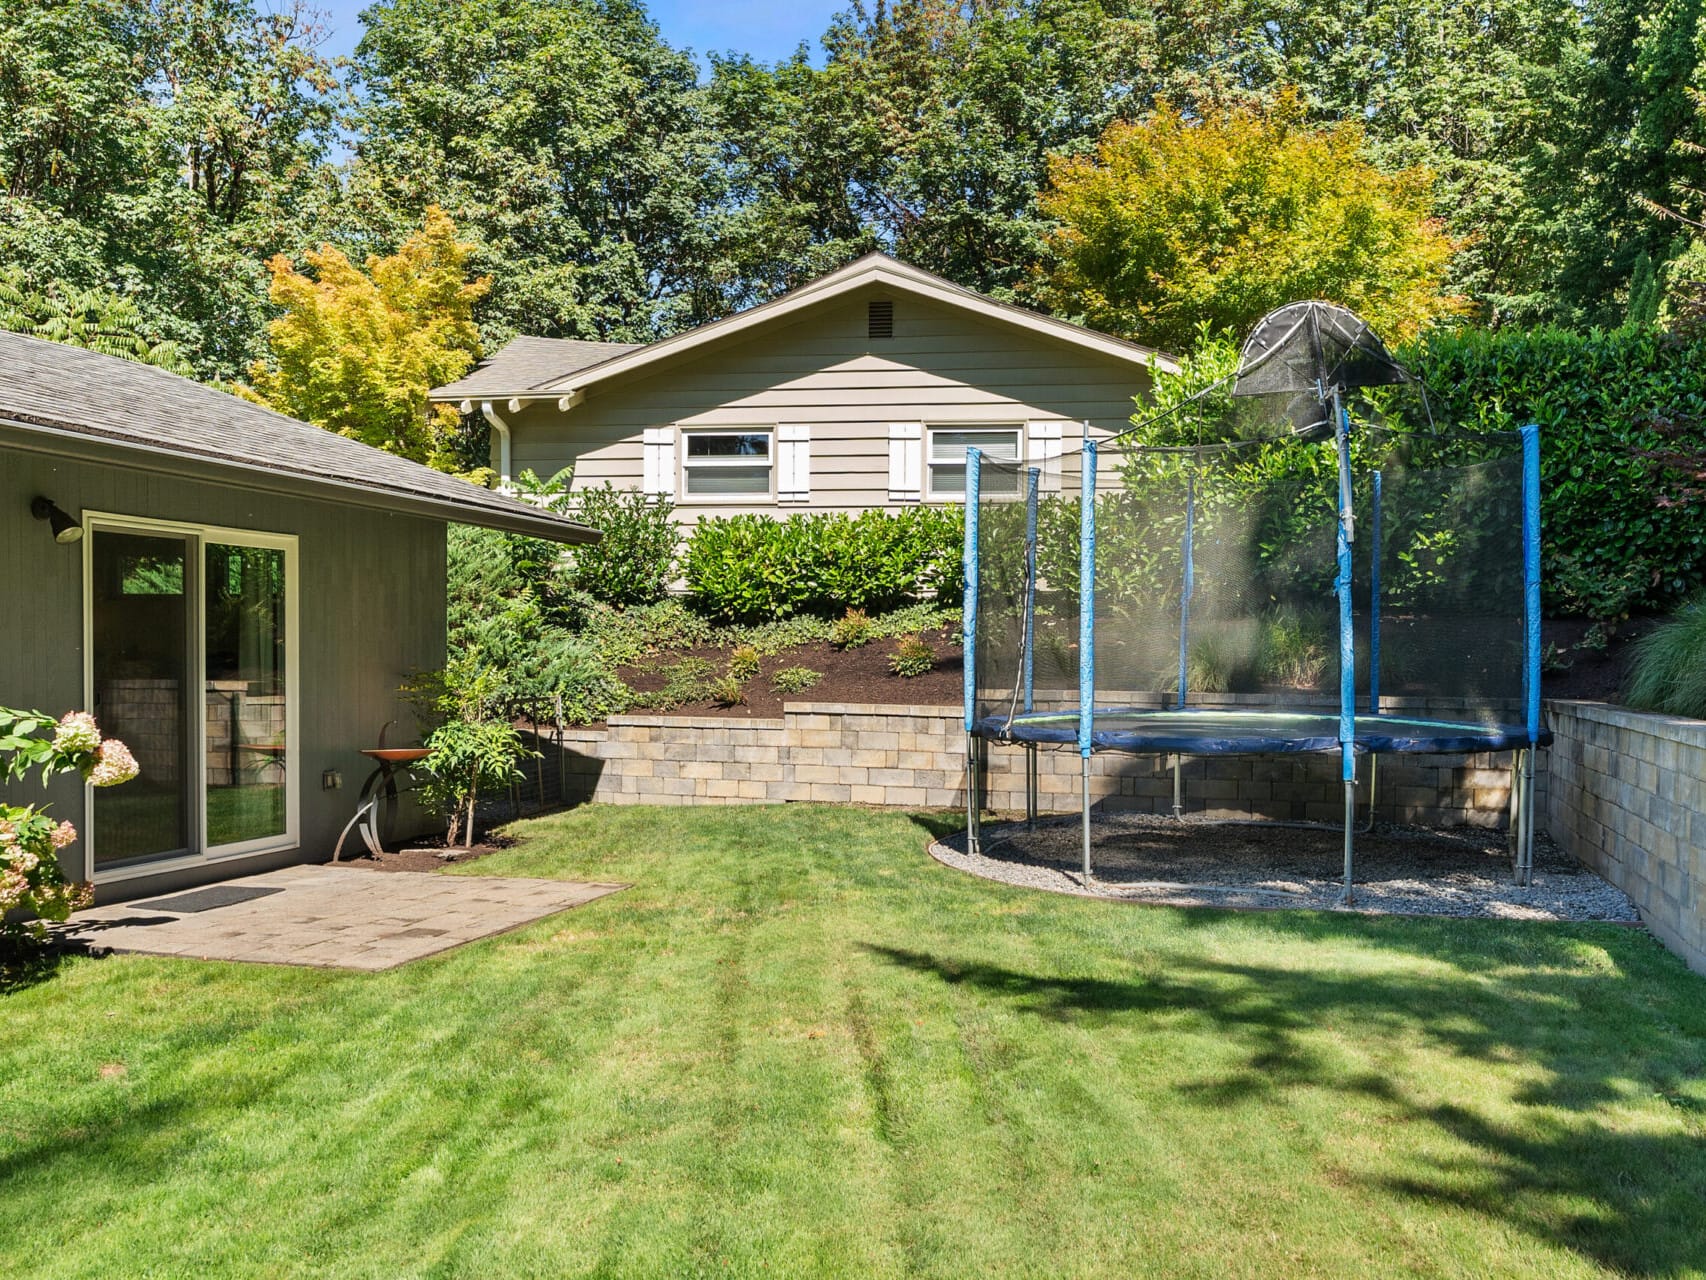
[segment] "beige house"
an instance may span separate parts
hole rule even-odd
[[[493,464],[505,480],[527,468],[545,477],[572,465],[574,489],[610,483],[671,498],[684,522],[737,512],[850,511],[962,500],[965,450],[975,445],[991,456],[1044,463],[1079,447],[1086,431],[1099,438],[1124,429],[1155,368],[1174,370],[1171,359],[1147,348],[988,298],[885,255],[873,253],[768,303],[655,343],[640,346],[520,337],[458,381],[432,392],[432,400],[483,414],[492,426]]]

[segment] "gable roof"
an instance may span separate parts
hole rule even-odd
[[[510,343],[467,378],[428,393],[432,401],[509,397],[525,399],[575,396],[593,385],[773,323],[804,309],[872,284],[975,314],[981,318],[1098,353],[1147,369],[1177,372],[1177,361],[1163,353],[1050,316],[996,300],[881,252],[873,252],[768,302],[653,343],[614,352],[592,363],[568,363],[550,369],[548,349],[529,346],[509,362]],[[480,380],[477,392],[463,388],[476,375]],[[577,347],[621,345],[577,343]]]
[[[180,471],[190,463],[251,487],[289,490],[359,505],[386,508],[572,543],[596,542],[600,535],[592,528],[168,372],[114,356],[0,331],[0,426],[16,427],[35,447],[58,451],[77,441],[119,449],[132,464]]]
[[[434,390],[431,396],[438,401],[508,395],[518,388],[531,386],[565,376],[641,348],[644,344],[616,343],[518,336],[478,364],[463,378]]]

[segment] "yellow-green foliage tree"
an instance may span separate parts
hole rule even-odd
[[[471,308],[489,290],[489,278],[467,279],[467,265],[473,247],[457,241],[452,219],[436,206],[428,207],[423,224],[392,256],[369,256],[363,270],[330,244],[306,255],[308,273],[299,272],[282,254],[270,260],[270,298],[284,313],[268,325],[270,357],[251,366],[252,396],[276,409],[385,450],[447,470],[457,470],[452,444],[460,416],[449,406],[427,407],[427,391],[465,374],[479,354],[479,339]]]
[[[1164,349],[1186,350],[1201,326],[1240,334],[1269,309],[1294,300],[1323,299],[1353,308],[1390,341],[1410,337],[1433,318],[1460,310],[1461,303],[1442,290],[1454,244],[1429,214],[1430,174],[1419,168],[1384,174],[1367,160],[1362,132],[1355,125],[1310,128],[1297,95],[1287,92],[1268,110],[1229,110],[1194,120],[1163,103],[1141,124],[1114,124],[1104,133],[1096,155],[1056,160],[1041,205],[1060,225],[1050,238],[1051,260],[1038,290],[1051,309]]]

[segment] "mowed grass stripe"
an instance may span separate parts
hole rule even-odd
[[[925,858],[921,845],[948,817],[790,805],[756,809],[590,809],[518,825],[519,846],[454,872],[631,881],[632,889],[501,937],[376,976],[116,956],[11,976],[0,1055],[0,1251],[8,1275],[643,1276],[668,1275],[1700,1275],[1706,1207],[1706,985],[1638,931],[1603,927],[1148,909],[1027,892],[964,877]]]

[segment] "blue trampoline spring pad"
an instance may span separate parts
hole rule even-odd
[[[1097,708],[1093,712],[1092,749],[1142,754],[1233,755],[1338,751],[1340,745],[1338,715],[1324,712],[1298,713],[1265,710]],[[1355,748],[1358,752],[1444,754],[1514,750],[1534,745],[1525,726],[1467,723],[1388,715],[1359,715],[1354,719]],[[1080,714],[1074,709],[1003,716],[986,716],[975,723],[974,733],[992,740],[1077,745]],[[1536,743],[1549,743],[1551,734],[1543,729]]]

